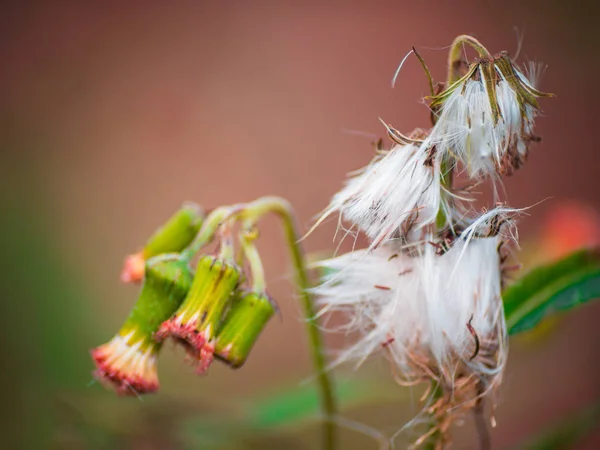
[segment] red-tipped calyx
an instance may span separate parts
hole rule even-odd
[[[191,363],[195,366],[196,373],[203,374],[207,371],[213,360],[214,346],[214,339],[210,325],[201,331],[198,329],[199,323],[198,319],[193,318],[189,321],[185,323],[181,322],[182,316],[176,316],[164,322],[155,334],[155,338],[158,343],[170,337],[178,344],[183,346],[190,359]]]
[[[107,343],[90,351],[97,368],[93,376],[106,387],[113,388],[119,395],[128,396],[133,396],[156,391],[159,387],[156,358],[157,350],[157,343],[147,343],[142,340],[132,342],[136,333],[132,332],[125,336],[117,335]]]

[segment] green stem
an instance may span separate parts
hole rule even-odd
[[[254,240],[258,237],[258,233],[250,228],[242,231],[239,238],[243,253],[249,264],[252,278],[252,292],[260,294],[265,294],[266,284],[263,266],[257,249]]]
[[[300,237],[296,228],[294,215],[291,205],[285,199],[278,197],[264,197],[250,203],[217,208],[209,214],[196,238],[192,243],[182,254],[183,260],[189,262],[200,249],[211,241],[223,221],[229,219],[239,219],[243,221],[245,227],[249,227],[254,224],[264,215],[271,212],[277,214],[282,220],[286,240],[289,250],[294,272],[294,281],[301,298],[302,307],[306,319],[309,342],[314,368],[316,372],[320,392],[322,412],[325,418],[323,425],[323,450],[333,450],[336,445],[336,432],[334,419],[337,411],[337,406],[333,386],[333,382],[327,369],[322,336],[318,326],[312,297],[309,292],[310,286],[307,274],[306,262],[299,241]]]
[[[453,179],[453,167],[455,163],[452,157],[448,155],[441,161],[440,174],[441,180],[441,184],[447,191],[451,191],[452,187]],[[447,219],[446,214],[441,204],[436,218],[436,227],[439,232],[445,227],[447,223]]]
[[[200,249],[211,241],[213,238],[217,229],[225,219],[233,215],[239,209],[236,207],[221,207],[214,210],[209,214],[195,239],[181,254],[182,260],[189,262]]]
[[[334,419],[337,409],[336,401],[333,388],[333,382],[327,370],[322,336],[315,317],[316,313],[314,308],[312,296],[309,292],[310,285],[308,280],[306,264],[302,249],[298,241],[300,237],[297,231],[292,207],[286,200],[278,197],[265,197],[249,204],[242,214],[249,219],[256,219],[268,212],[273,212],[282,218],[286,241],[288,245],[294,271],[295,283],[299,292],[306,321],[313,363],[316,372],[320,391],[322,411],[325,417],[323,425],[323,448],[329,450],[334,449],[336,444],[336,433]]]
[[[448,73],[446,86],[450,86],[454,82],[460,78],[460,73],[459,69],[462,58],[461,54],[463,49],[464,44],[470,45],[479,55],[482,58],[491,58],[491,55],[487,49],[476,39],[467,35],[459,35],[453,42],[450,48],[448,60]]]

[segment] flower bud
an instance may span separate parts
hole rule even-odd
[[[230,309],[227,314],[222,327],[217,336],[215,350],[215,355],[235,368],[239,368],[244,364],[254,344],[268,321],[272,317],[276,310],[270,299],[265,294],[251,293],[245,293],[235,298]]]
[[[134,395],[156,391],[159,386],[156,365],[156,361],[161,345],[154,340],[154,334],[164,320],[168,319],[182,302],[192,283],[192,276],[187,263],[170,256],[151,259],[146,266],[144,282],[140,295],[124,325],[114,338],[107,343],[92,350],[91,353],[97,367],[94,376],[104,384],[115,389],[119,395]]]
[[[143,278],[145,262],[147,259],[160,254],[176,252],[180,252],[190,244],[198,232],[204,220],[205,214],[202,208],[197,204],[190,202],[186,202],[182,206],[172,217],[149,238],[142,251],[127,256],[121,275],[121,280],[126,283],[135,282],[139,282]]]
[[[206,255],[200,258],[197,265],[196,272],[192,285],[187,296],[179,308],[171,318],[163,323],[156,335],[158,342],[171,337],[184,346],[196,365],[198,373],[204,373],[212,363],[215,343],[215,337],[220,327],[223,314],[230,302],[231,296],[235,290],[240,279],[240,270],[233,264],[213,256]]]

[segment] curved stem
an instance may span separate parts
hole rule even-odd
[[[225,219],[229,217],[237,211],[237,207],[221,207],[212,211],[207,217],[194,241],[181,253],[182,260],[189,262],[193,257],[202,247],[210,242],[213,238],[217,229]]]
[[[448,60],[448,67],[447,86],[451,85],[452,83],[460,78],[460,74],[459,70],[462,59],[461,54],[464,44],[470,45],[479,55],[482,58],[491,58],[491,55],[487,49],[476,39],[468,35],[461,35],[455,38],[450,48]]]
[[[218,232],[220,238],[220,242],[219,259],[228,261],[233,262],[235,261],[235,253],[232,232],[233,220],[229,219],[222,222]]]
[[[310,285],[308,279],[305,259],[299,241],[300,237],[297,231],[293,211],[290,204],[284,199],[277,197],[264,197],[253,202],[243,209],[242,216],[250,220],[256,220],[263,215],[269,212],[275,213],[282,219],[286,242],[287,242],[294,271],[295,284],[301,297],[301,302],[307,325],[307,329],[314,368],[316,369],[321,399],[321,407],[325,417],[323,428],[323,448],[329,450],[335,448],[336,440],[336,433],[334,419],[337,409],[332,380],[327,369],[322,336],[317,324],[312,296],[309,292]]]
[[[256,293],[265,294],[266,285],[263,265],[254,241],[258,236],[257,230],[250,227],[247,228],[241,231],[239,239],[241,244],[244,257],[248,261],[252,278],[252,291]]]
[[[264,197],[250,203],[216,208],[206,219],[199,233],[192,243],[181,255],[182,259],[189,262],[200,249],[211,241],[218,229],[225,220],[241,219],[246,228],[252,227],[263,215],[271,212],[277,214],[282,220],[286,240],[289,250],[294,272],[294,281],[301,298],[301,302],[307,325],[307,330],[313,363],[317,376],[320,392],[322,411],[325,417],[323,428],[323,449],[328,450],[334,450],[336,443],[336,433],[334,420],[337,409],[337,403],[335,397],[332,380],[327,369],[322,336],[317,324],[315,311],[312,297],[309,292],[310,286],[307,274],[306,264],[302,249],[299,243],[300,236],[297,232],[294,215],[291,205],[285,199],[278,197]],[[246,255],[253,259],[252,252],[254,246],[250,245],[242,249]],[[254,266],[252,270],[259,274],[263,267]]]

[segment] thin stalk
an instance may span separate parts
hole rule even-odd
[[[337,403],[334,392],[332,380],[327,369],[322,336],[315,318],[316,312],[314,308],[312,296],[309,292],[310,285],[308,280],[306,264],[302,249],[299,243],[300,236],[297,231],[293,211],[290,204],[284,199],[277,197],[264,197],[248,205],[242,213],[243,217],[251,220],[256,219],[269,212],[277,214],[282,220],[286,240],[289,250],[294,272],[294,280],[298,291],[301,297],[301,302],[307,325],[307,330],[313,363],[317,376],[321,400],[321,406],[325,419],[323,426],[323,449],[330,450],[335,448],[337,440],[334,419],[337,409]]]
[[[484,387],[482,382],[479,382],[477,388],[478,399],[477,399],[475,408],[473,412],[474,412],[475,423],[479,439],[480,446],[480,450],[489,450],[491,447],[491,441],[485,418],[484,417],[484,398],[483,400]]]
[[[240,241],[245,259],[247,260],[250,267],[250,271],[252,276],[252,291],[261,294],[265,294],[266,284],[264,270],[261,259],[255,244],[254,241],[258,236],[257,231],[250,228],[245,230],[240,233]]]
[[[470,46],[478,53],[481,58],[491,58],[491,55],[487,49],[476,39],[468,35],[459,35],[453,42],[450,48],[448,60],[448,73],[446,86],[450,86],[454,82],[460,78],[460,72],[459,70],[462,59],[461,53],[463,49],[463,45],[466,44]]]
[[[423,447],[424,450],[438,450],[440,447],[440,443],[443,439],[443,436],[439,428],[434,432],[432,433],[424,444]],[[431,386],[432,391],[431,404],[432,405],[439,401],[443,395],[443,390],[439,384],[435,381],[431,381],[432,385]],[[432,419],[428,427],[430,432],[435,428],[439,426],[438,421],[437,415],[432,415]]]
[[[181,253],[181,258],[185,261],[189,262],[199,250],[210,242],[213,238],[217,229],[225,219],[231,216],[237,211],[237,207],[221,207],[212,211],[207,217],[194,241]]]

